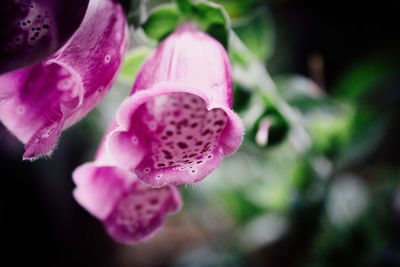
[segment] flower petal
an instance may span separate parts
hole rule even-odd
[[[164,186],[169,184],[193,183],[202,179],[220,164],[223,155],[228,155],[234,152],[240,144],[243,136],[243,126],[238,116],[231,110],[232,102],[232,85],[229,60],[225,49],[215,40],[190,24],[182,26],[162,42],[156,51],[147,60],[141,68],[129,99],[124,102],[117,112],[116,118],[117,126],[115,130],[111,132],[107,141],[108,150],[119,166],[126,168],[137,174],[139,179],[153,186]]]
[[[162,227],[166,213],[175,212],[181,207],[181,200],[178,190],[173,186],[168,186],[161,188],[154,188],[143,183],[138,180],[130,188],[120,200],[111,214],[104,223],[108,232],[116,241],[123,243],[131,243],[139,241],[149,237]]]
[[[88,6],[89,0],[21,0],[6,0],[2,2],[0,10],[0,38],[0,74],[33,64],[45,59],[65,44],[65,43],[77,29],[82,21]]]
[[[88,113],[102,98],[111,87],[115,79],[127,48],[128,34],[125,16],[120,5],[111,0],[92,0],[81,25],[65,46],[44,62],[0,76],[0,119],[7,128],[22,141],[26,144],[26,151],[23,158],[34,158],[51,152],[62,129],[69,127]]]
[[[94,163],[87,163],[74,170],[73,177],[74,182],[77,186],[74,191],[74,196],[78,203],[79,203],[94,216],[101,220],[105,220],[110,214],[113,211],[114,207],[121,198],[125,191],[137,180],[134,174],[111,166],[98,166]]]
[[[143,183],[131,172],[125,169],[120,168],[114,165],[114,160],[109,154],[105,146],[105,138],[102,139],[96,154],[95,161],[84,164],[75,170],[73,174],[73,179],[76,186],[74,192],[74,196],[78,203],[103,222],[109,234],[117,241],[123,243],[131,243],[139,241],[148,237],[153,234],[162,227],[166,213],[176,212],[182,206],[180,194],[176,187],[172,185],[157,189]],[[107,133],[112,132],[116,126],[116,122],[113,120]]]
[[[179,193],[175,186],[169,186],[159,189],[153,188],[140,182],[132,173],[114,166],[108,166],[98,165],[94,162],[85,164],[78,168],[73,174],[74,181],[77,186],[74,192],[75,199],[94,216],[103,221],[108,232],[116,241],[123,243],[130,243],[139,241],[155,233],[163,224],[166,213],[175,212],[181,207],[181,201]]]

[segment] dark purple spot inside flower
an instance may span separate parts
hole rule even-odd
[[[215,122],[214,125],[221,126],[222,126],[226,123],[222,120],[219,120]]]
[[[153,198],[151,199],[150,200],[150,204],[154,205],[158,204],[159,200],[157,198]]]
[[[173,165],[179,167],[178,170],[183,170],[193,169],[194,164],[199,164],[203,163],[204,154],[218,146],[218,141],[220,137],[216,132],[216,129],[223,128],[226,123],[227,118],[225,112],[219,109],[207,110],[206,104],[201,98],[185,93],[172,93],[172,94],[160,96],[160,102],[155,99],[140,107],[136,112],[134,116],[138,116],[136,120],[141,122],[137,125],[131,125],[139,129],[144,129],[146,134],[152,141],[153,150],[149,149],[148,157],[152,157],[152,161],[157,168]],[[156,129],[166,129],[162,131],[154,131],[154,126],[143,122],[143,118],[148,118],[155,123]],[[198,173],[197,169],[192,173]],[[179,117],[178,121],[176,116]]]
[[[41,26],[45,29],[49,29],[51,27],[49,25],[45,24]]]
[[[188,148],[187,144],[183,142],[178,142],[178,144],[177,144],[179,148],[184,149]]]
[[[210,132],[210,130],[209,129],[205,130],[202,134],[203,136],[209,134]]]
[[[179,126],[184,126],[185,128],[188,124],[188,121],[189,120],[186,119],[182,120],[179,124]]]

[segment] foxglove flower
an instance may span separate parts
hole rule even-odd
[[[120,167],[129,170],[134,173],[144,182],[156,187],[172,184],[193,183],[202,179],[209,173],[218,166],[223,157],[232,153],[237,149],[241,142],[243,134],[243,127],[239,118],[232,110],[232,85],[230,63],[226,50],[219,42],[198,29],[192,24],[184,24],[162,42],[156,50],[146,61],[139,72],[130,97],[124,102],[117,112],[116,117],[116,126],[107,139],[107,148]]]
[[[65,43],[77,29],[81,23],[90,0],[3,0],[1,4],[0,13],[0,47],[0,74],[9,71],[31,65],[45,59],[65,44]]]
[[[114,81],[127,48],[128,34],[126,19],[121,6],[113,0],[91,0],[81,25],[64,46],[43,62],[15,71],[0,76],[0,121],[20,140],[26,144],[24,158],[31,159],[51,152],[61,131],[75,123],[90,111],[102,98],[110,88]]]
[[[168,213],[177,211],[181,205],[181,199],[178,191],[176,187],[172,185],[161,188],[154,188],[141,182],[133,173],[115,166],[113,161],[104,148],[103,143],[97,153],[96,161],[84,164],[74,171],[73,176],[74,181],[77,187],[74,191],[74,196],[77,201],[93,215],[104,223],[105,227],[110,235],[117,241],[123,243],[132,243],[145,239],[153,234],[162,227],[165,215]]]

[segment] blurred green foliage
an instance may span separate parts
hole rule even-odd
[[[279,28],[268,8],[268,1],[246,0],[230,0],[202,1],[176,0],[154,4],[140,25],[147,37],[160,41],[184,21],[191,20],[196,22],[199,27],[219,40],[228,50],[231,58],[234,86],[234,109],[241,117],[246,128],[246,135],[239,152],[223,161],[220,167],[194,189],[190,187],[182,187],[187,209],[205,209],[205,213],[222,213],[228,224],[232,224],[231,235],[217,245],[241,266],[260,253],[265,257],[271,256],[278,246],[284,246],[278,254],[294,258],[280,260],[291,266],[381,266],[382,258],[388,257],[400,267],[400,247],[391,247],[399,218],[400,206],[395,210],[399,184],[400,164],[380,162],[379,151],[398,112],[394,99],[400,99],[399,90],[386,91],[382,89],[387,81],[396,78],[399,58],[389,53],[378,53],[360,60],[342,73],[339,80],[328,88],[323,88],[311,79],[299,74],[285,73],[270,77],[266,69],[266,62],[274,53],[276,34]],[[128,54],[121,75],[132,81],[145,57],[151,50],[140,47],[134,49]],[[267,135],[267,143],[257,139],[258,133]],[[201,200],[208,204],[200,208],[193,203]]]
[[[121,71],[121,76],[127,80],[127,82],[133,83],[138,72],[142,64],[146,58],[151,52],[153,50],[149,47],[145,46],[140,46],[133,49],[131,49],[127,54],[124,60],[124,62]]]
[[[165,6],[152,12],[142,27],[144,31],[148,37],[157,40],[161,40],[174,30],[178,26],[179,20],[179,12],[176,8],[169,6]]]

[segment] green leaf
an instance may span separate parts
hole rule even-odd
[[[208,1],[199,1],[193,2],[189,0],[176,0],[176,5],[170,5],[166,4],[160,6],[156,9],[150,11],[152,12],[142,26],[144,32],[148,37],[157,41],[160,41],[177,28],[180,23],[184,23],[186,21],[194,21],[200,29],[204,31],[222,43],[226,48],[229,40],[229,18],[222,6],[216,4]]]
[[[234,20],[242,18],[248,15],[253,11],[258,10],[259,6],[259,4],[265,4],[266,0],[214,0],[215,3],[222,5],[228,14],[231,19]]]
[[[383,139],[384,137],[390,121],[391,114],[385,114],[367,109],[358,109],[350,121],[348,129],[344,130],[347,132],[347,138],[343,144],[338,149],[338,161],[343,164],[348,164],[359,161],[367,156],[377,148]]]
[[[226,12],[222,6],[208,1],[200,1],[192,3],[192,7],[191,12],[185,15],[190,16],[187,18],[191,19],[191,18],[195,20],[200,28],[216,39],[221,42],[226,49],[228,45],[230,23],[229,18]]]
[[[142,47],[136,47],[136,48],[129,51],[128,52],[125,58],[122,69],[121,70],[121,76],[125,78],[129,83],[133,83],[140,68],[142,64],[146,58],[150,53],[152,50],[151,48],[144,46],[140,46]]]
[[[238,36],[254,55],[263,62],[272,55],[274,48],[275,34],[275,30],[274,23],[270,14],[266,8],[261,8],[256,12],[248,16],[233,24],[233,29]]]
[[[223,12],[224,12],[222,6],[214,4],[213,3],[204,1],[205,2],[199,2],[193,3],[192,11],[195,16],[197,16],[197,19],[201,20],[201,22],[207,25],[218,24],[225,25],[226,23],[226,18]]]
[[[262,209],[247,199],[241,191],[225,190],[221,190],[218,194],[218,196],[227,210],[231,213],[232,217],[236,219],[240,224],[246,223],[253,218],[262,213]]]
[[[398,57],[393,57],[392,55],[380,54],[368,58],[358,63],[349,70],[339,82],[336,87],[332,91],[332,96],[340,99],[351,100],[358,100],[364,97],[372,91],[376,89],[378,84],[389,77],[396,74],[396,70],[398,59]]]
[[[166,37],[169,34],[175,30],[179,23],[180,15],[179,10],[175,7],[171,5],[165,5],[159,8],[153,12],[142,26],[145,33],[149,38],[154,39],[159,41]]]
[[[180,10],[184,13],[190,13],[192,8],[192,5],[190,0],[176,0],[177,5],[179,9]]]
[[[352,116],[351,112],[347,112],[336,108],[333,108],[327,105],[324,105],[320,107],[313,107],[305,117],[308,124],[308,129],[313,140],[313,144],[315,149],[324,153],[329,154],[335,153],[335,150],[343,145],[348,137],[348,132],[349,122]]]
[[[231,19],[237,19],[242,17],[245,16],[251,12],[252,8],[253,1],[249,0],[244,1],[242,0],[215,0],[216,4],[221,4],[225,9]]]

